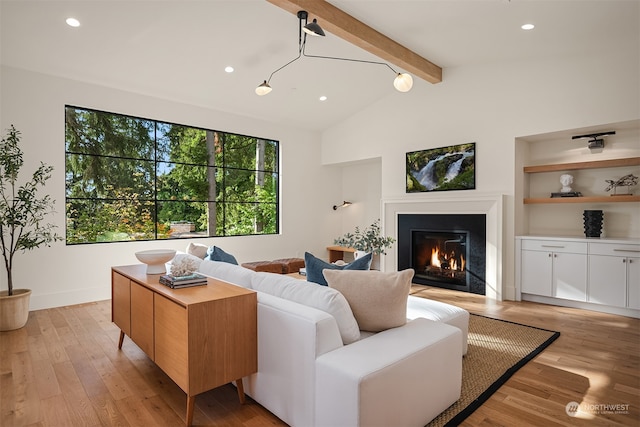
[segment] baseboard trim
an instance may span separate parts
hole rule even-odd
[[[111,291],[110,287],[104,288],[99,288],[95,288],[81,289],[77,290],[54,293],[31,295],[30,304],[30,311],[58,307],[85,303],[111,299]]]
[[[567,300],[522,293],[522,300],[527,301],[553,305],[587,310],[636,318],[640,318],[640,310],[620,307],[615,307],[604,305],[585,302]]]

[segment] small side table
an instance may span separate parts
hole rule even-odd
[[[344,247],[338,246],[328,246],[327,249],[329,253],[329,262],[332,263],[344,259],[344,252],[353,253],[357,251],[353,248]]]

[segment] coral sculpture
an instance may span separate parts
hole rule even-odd
[[[192,259],[188,258],[184,258],[176,263],[172,264],[171,269],[171,273],[174,277],[187,276],[193,274],[197,270],[198,266],[196,262]]]

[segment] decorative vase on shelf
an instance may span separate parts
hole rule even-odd
[[[586,237],[600,237],[602,231],[603,219],[603,210],[585,210],[583,214],[584,222],[584,232]]]

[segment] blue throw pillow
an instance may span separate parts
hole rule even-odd
[[[219,261],[224,262],[232,264],[239,265],[235,257],[216,246],[211,246],[207,251],[207,255],[204,260]]]
[[[341,270],[369,270],[370,268],[372,257],[371,252],[357,259],[350,263],[341,266],[334,264],[328,263],[305,251],[305,264],[307,281],[316,283],[324,286],[328,286],[325,278],[322,272],[324,269]]]

